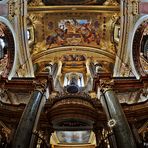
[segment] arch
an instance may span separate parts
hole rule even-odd
[[[99,48],[90,47],[80,46],[66,46],[64,47],[57,47],[50,49],[48,49],[35,55],[34,54],[33,61],[37,61],[37,60],[42,58],[50,54],[59,52],[63,52],[63,51],[67,52],[68,50],[69,49],[73,49],[69,51],[81,51],[86,52],[86,51],[94,53],[103,55],[113,60],[115,59],[115,58],[114,54],[111,53],[107,51],[103,50]]]
[[[5,18],[1,16],[0,17],[0,22],[1,22],[8,27],[8,28],[12,34],[14,42],[14,59],[12,68],[9,73],[8,77],[9,81],[15,74],[16,67],[17,63],[17,52],[16,52],[18,48],[17,44],[16,35],[14,30],[10,22],[8,22],[10,21]]]
[[[141,17],[136,23],[131,34],[131,38],[130,49],[130,61],[133,74],[135,75],[137,79],[140,79],[140,74],[138,69],[136,68],[134,58],[133,45],[134,45],[133,42],[134,44],[134,39],[136,32],[139,27],[144,21],[148,20],[148,15],[145,15]]]

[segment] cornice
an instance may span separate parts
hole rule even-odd
[[[100,80],[108,81],[112,81],[113,82],[112,85],[112,89],[113,89],[118,92],[126,92],[133,91],[133,90],[146,88],[146,87],[148,84],[148,78],[147,76],[143,77],[142,76],[139,80],[134,77],[112,77],[110,73],[98,73],[100,74],[96,74],[94,78],[93,90],[97,92],[98,87],[100,87],[101,83],[100,84]]]
[[[39,12],[42,13],[91,13],[106,12],[119,12],[120,10],[120,6],[94,6],[88,5],[88,6],[72,5],[66,6],[68,5],[64,6],[29,6],[28,8],[28,12],[39,13]]]
[[[40,85],[42,85],[42,83],[46,83],[48,86],[48,87],[50,90],[51,91],[53,90],[52,81],[52,77],[47,73],[45,74],[41,74],[37,76],[34,78],[28,78],[30,77],[26,78],[28,77],[24,78],[12,78],[12,80],[4,79],[6,78],[1,78],[0,83],[0,87],[3,89],[12,90],[17,93],[18,92],[30,92],[36,89],[38,89],[36,88]],[[44,81],[45,79],[46,81],[46,82]]]

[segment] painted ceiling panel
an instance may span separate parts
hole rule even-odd
[[[115,53],[115,50],[114,45],[112,41],[113,36],[112,35],[113,27],[112,29],[113,22],[114,24],[113,16],[118,16],[116,15],[118,14],[113,12],[109,14],[99,13],[91,13],[93,14],[85,13],[58,13],[50,14],[48,13],[44,14],[34,13],[36,14],[31,13],[29,14],[29,18],[31,21],[33,25],[35,32],[35,37],[36,43],[32,51],[33,54],[40,52],[44,50],[49,50],[56,47],[74,46],[91,47],[109,52],[113,54]]]
[[[116,53],[116,48],[114,44],[114,28],[117,20],[119,19],[120,15],[119,10],[121,9],[117,6],[110,6],[112,7],[104,6],[91,6],[93,7],[83,6],[32,6],[28,8],[28,35],[29,44],[34,66],[39,68],[35,71],[37,72],[46,70],[46,65],[49,65],[49,63],[58,62],[60,61],[62,64],[62,73],[71,72],[76,72],[83,73],[86,78],[87,64],[90,61],[101,65],[101,71],[108,72],[112,72]],[[83,54],[86,59],[83,62],[79,59]],[[66,55],[69,59],[69,61],[63,61],[63,57],[65,57]],[[73,56],[78,58],[71,59]]]

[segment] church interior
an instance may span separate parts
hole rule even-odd
[[[0,0],[0,147],[3,148],[148,148],[148,0]]]

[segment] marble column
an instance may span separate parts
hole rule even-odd
[[[45,89],[41,88],[43,89],[37,89],[33,92],[27,105],[26,106],[22,115],[19,123],[15,134],[12,142],[12,148],[29,148],[30,143],[35,122],[36,122],[36,119],[39,107],[40,107],[41,102]]]
[[[116,141],[117,145],[117,147],[124,148],[136,148],[136,144],[133,137],[132,133],[126,118],[118,99],[115,94],[111,86],[111,83],[109,83],[106,81],[102,82],[101,83],[101,89],[102,97],[101,102],[103,102],[103,106],[107,115],[108,121],[109,121],[108,124],[112,129],[115,136]]]
[[[40,115],[45,104],[46,100],[46,97],[48,97],[44,95],[41,100],[40,106],[37,113],[36,118],[36,120],[34,124],[33,131],[34,132],[38,130],[37,128],[39,119],[40,117]],[[38,137],[34,134],[33,133],[31,139],[30,143],[30,147],[28,148],[36,148]]]

